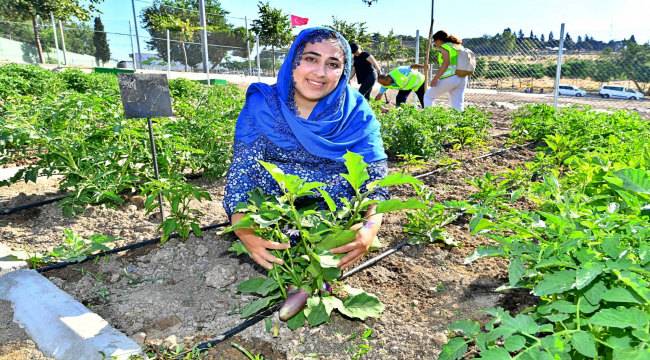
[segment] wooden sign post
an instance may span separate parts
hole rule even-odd
[[[156,149],[151,118],[158,117],[169,117],[173,116],[168,81],[165,74],[119,74],[118,78],[122,102],[124,107],[126,118],[147,118],[150,146],[152,155],[155,178],[159,180],[159,173]],[[161,221],[164,221],[163,202],[162,195],[159,193],[158,198]]]

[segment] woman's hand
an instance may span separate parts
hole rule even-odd
[[[349,229],[357,231],[355,240],[347,244],[330,250],[331,253],[336,254],[346,254],[341,260],[337,266],[342,269],[351,265],[361,258],[368,250],[372,243],[374,238],[376,235],[378,228],[372,229],[376,227],[371,222],[367,222],[372,226],[368,226],[361,223],[356,224]]]
[[[366,214],[367,223],[363,224],[359,223],[354,225],[349,229],[357,231],[355,240],[347,244],[330,250],[333,254],[346,254],[341,260],[337,266],[342,269],[353,264],[361,258],[368,250],[372,244],[380,228],[382,222],[383,214],[375,214],[376,205],[371,205]]]
[[[289,248],[291,244],[274,242],[266,240],[254,234],[253,229],[240,229],[235,231],[236,236],[240,239],[248,251],[252,260],[267,270],[271,270],[273,266],[273,263],[280,264],[284,264],[283,260],[273,256],[269,250],[284,250]],[[243,214],[234,214],[232,217],[232,223],[234,224],[240,220],[243,216]]]
[[[430,86],[433,87],[437,86],[438,83],[438,79],[437,78],[433,78],[430,83]]]

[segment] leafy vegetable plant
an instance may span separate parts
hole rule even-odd
[[[268,277],[252,278],[240,284],[238,288],[241,293],[255,294],[261,296],[243,308],[241,317],[248,317],[271,305],[284,299],[286,304],[279,314],[286,320],[289,328],[295,329],[307,323],[312,327],[328,322],[332,311],[336,310],[348,317],[362,319],[379,316],[385,307],[376,296],[337,282],[341,272],[337,266],[341,256],[332,254],[329,250],[351,241],[356,238],[356,231],[352,230],[353,225],[363,222],[366,212],[371,205],[375,205],[377,214],[407,209],[420,209],[425,205],[416,199],[401,200],[393,199],[381,201],[372,199],[372,195],[380,188],[401,185],[420,186],[418,179],[395,172],[382,179],[370,182],[366,164],[360,155],[349,152],[344,156],[347,173],[341,175],[351,186],[356,195],[351,199],[340,198],[340,207],[323,188],[325,183],[304,181],[297,176],[285,173],[275,165],[260,161],[282,189],[281,196],[269,196],[256,191],[251,193],[247,204],[240,204],[235,211],[246,215],[227,230],[253,229],[257,235],[265,239],[282,243],[292,243],[291,248],[281,251],[274,251],[274,255],[284,260],[284,265],[276,265],[268,273]],[[322,210],[315,205],[300,208],[295,204],[299,198],[314,197],[318,192],[328,207]]]

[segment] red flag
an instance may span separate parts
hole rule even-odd
[[[308,23],[309,19],[293,15],[291,15],[291,27],[293,27],[305,25]]]

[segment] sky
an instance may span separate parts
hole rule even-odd
[[[508,27],[515,31],[522,30],[527,37],[531,30],[538,36],[553,31],[556,39],[559,35],[561,23],[565,23],[566,30],[574,40],[580,35],[588,34],[598,40],[606,41],[628,38],[633,34],[638,42],[650,42],[650,25],[647,21],[648,0],[434,0],[434,30],[443,29],[462,38],[493,35]],[[426,36],[429,30],[431,11],[431,0],[377,0],[370,8],[360,0],[269,0],[271,6],[282,9],[285,13],[310,18],[309,25],[330,25],[333,16],[349,22],[365,22],[369,32],[378,32],[386,34],[392,29],[396,34],[413,35],[419,30],[421,36]],[[105,0],[100,6],[106,31],[128,34],[128,22],[133,20],[130,0]],[[235,26],[243,26],[245,17],[251,22],[257,15],[257,0],[221,0],[222,7],[230,13],[229,21]],[[131,51],[128,36],[113,35],[108,37],[115,54],[123,57]],[[138,17],[142,9],[153,3],[153,0],[134,0]],[[146,31],[139,26],[140,36],[147,36]],[[142,52],[149,52],[141,42]]]

